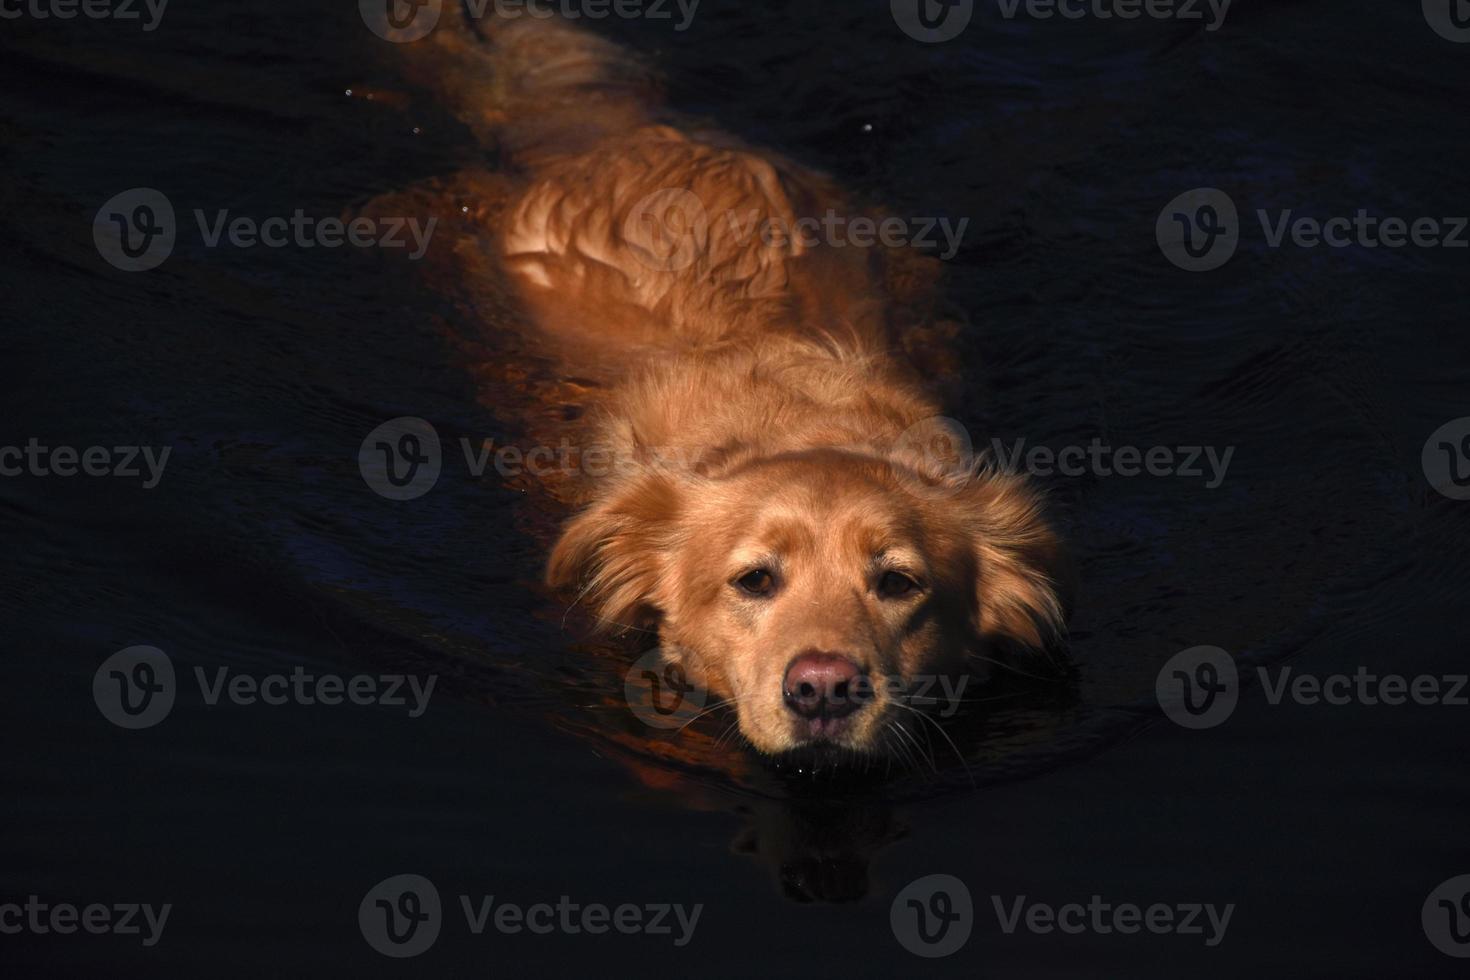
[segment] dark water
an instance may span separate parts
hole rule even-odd
[[[1154,679],[1171,655],[1198,645],[1309,674],[1463,674],[1469,505],[1432,490],[1420,454],[1435,429],[1470,412],[1463,331],[1468,249],[1269,246],[1254,212],[1447,218],[1465,214],[1469,46],[1437,37],[1416,3],[1236,1],[1219,31],[1194,22],[1004,19],[989,2],[959,39],[923,46],[899,31],[885,3],[701,3],[688,31],[653,18],[596,25],[659,64],[676,108],[820,168],[896,214],[970,220],[947,274],[948,297],[971,325],[959,340],[965,372],[951,408],[982,444],[1235,447],[1226,477],[1045,477],[1080,561],[1068,683],[1003,688],[956,729],[965,759],[935,737],[932,771],[853,785],[775,775],[719,739],[718,721],[669,737],[642,726],[623,703],[622,672],[643,647],[598,643],[536,582],[561,509],[554,486],[469,470],[459,442],[528,445],[576,414],[583,384],[556,373],[483,252],[502,179],[496,157],[406,72],[404,52],[369,33],[352,3],[242,6],[174,0],[153,32],[123,21],[20,18],[0,23],[5,410],[0,445],[170,447],[162,479],[12,475],[0,479],[7,648],[6,832],[0,900],[173,904],[156,947],[126,936],[0,934],[0,954],[24,975],[514,975],[555,970],[801,975],[929,970],[971,976],[1432,976],[1464,969],[1429,943],[1419,911],[1439,882],[1469,872],[1466,706],[1270,704],[1251,670],[1237,710],[1221,727],[1191,732],[1163,718]],[[396,208],[440,222],[423,262],[383,248],[207,248],[191,212],[328,217]],[[263,676],[299,667],[317,674],[433,674],[438,686],[421,718],[393,706],[211,706],[191,680],[196,669]],[[457,895],[520,903],[703,903],[691,942],[656,935],[470,934]],[[1084,902],[1235,904],[1223,942],[1187,935],[1003,932],[991,901]],[[165,650],[185,683],[170,716],[155,728],[124,732],[98,712],[91,678],[109,654],[140,643]],[[412,961],[380,957],[358,931],[358,904],[377,881],[404,872],[431,878],[446,904],[440,940]],[[1243,241],[1231,262],[1210,273],[1181,272],[1161,254],[1154,225],[1166,202],[1195,187],[1220,187],[1239,206]],[[163,191],[180,217],[174,254],[148,273],[118,272],[94,248],[91,219],[111,196],[140,185]],[[428,419],[446,446],[440,481],[415,501],[384,500],[364,484],[357,453],[369,430],[400,415]],[[890,928],[890,905],[909,881],[935,873],[964,880],[977,913],[968,945],[941,961],[913,957]]]

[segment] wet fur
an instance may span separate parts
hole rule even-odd
[[[790,223],[802,216],[858,213],[831,181],[772,153],[756,151],[663,113],[653,74],[619,48],[563,23],[523,20],[439,29],[436,72],[452,74],[462,116],[494,137],[521,180],[501,231],[500,248],[528,309],[546,333],[623,366],[621,379],[595,419],[590,438],[616,465],[582,489],[583,508],[567,524],[550,557],[547,576],[609,629],[657,628],[668,655],[738,710],[741,730],[758,749],[776,754],[799,746],[778,690],[786,662],[802,650],[836,650],[883,678],[963,671],[971,657],[1046,648],[1063,630],[1063,604],[1058,592],[1059,542],[1028,482],[934,453],[911,435],[941,411],[905,352],[922,329],[912,312],[932,304],[933,276],[896,271],[908,260],[882,251],[740,237],[725,216]],[[756,559],[779,564],[787,586],[777,600],[755,605],[731,589],[731,576]],[[890,566],[922,578],[924,595],[901,608],[870,593],[871,576]],[[882,743],[894,705],[882,704],[844,740],[843,748],[864,752]],[[672,193],[675,201],[697,200],[711,220],[682,226],[648,204]],[[677,263],[665,261],[679,247],[692,247]]]

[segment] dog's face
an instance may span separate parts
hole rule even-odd
[[[758,459],[730,467],[718,475],[699,477],[647,471],[632,476],[571,523],[552,556],[550,578],[556,584],[581,583],[595,613],[611,626],[656,617],[664,649],[713,695],[733,701],[742,734],[758,750],[772,755],[803,748],[840,754],[878,752],[932,676],[964,674],[966,655],[997,639],[1036,648],[1060,627],[1061,611],[1049,574],[1056,546],[1031,493],[1015,478],[989,475],[954,483],[931,480],[895,461],[825,449]]]

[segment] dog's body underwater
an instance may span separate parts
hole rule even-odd
[[[439,29],[434,36],[442,71],[456,72],[461,109],[490,131],[517,171],[517,190],[499,236],[503,256],[538,327],[585,356],[627,365],[590,438],[617,462],[585,487],[584,508],[566,525],[547,572],[609,629],[655,625],[667,656],[736,710],[742,734],[757,750],[879,753],[901,738],[910,691],[928,676],[965,674],[968,660],[1003,649],[1040,651],[1060,633],[1064,616],[1054,581],[1058,545],[1033,492],[1021,478],[982,470],[930,445],[940,410],[903,350],[934,290],[928,275],[899,270],[883,250],[826,244],[789,232],[826,213],[853,213],[831,181],[775,155],[757,152],[718,132],[697,130],[662,113],[652,77],[623,50],[561,22],[526,18]]]

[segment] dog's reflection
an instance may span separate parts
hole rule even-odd
[[[847,800],[793,798],[761,801],[738,809],[747,822],[732,842],[732,851],[756,860],[771,875],[785,898],[801,903],[843,903],[863,899],[870,891],[870,868],[874,857],[883,847],[905,835],[906,830],[896,819],[891,805],[879,799]]]
[[[817,754],[789,754],[774,760],[743,749],[729,719],[700,702],[686,714],[657,715],[657,706],[670,696],[673,684],[663,675],[640,668],[641,660],[628,669],[624,702],[609,696],[602,701],[607,712],[562,716],[561,721],[623,764],[644,788],[689,810],[733,814],[741,821],[730,850],[759,864],[785,898],[800,903],[842,903],[862,900],[872,889],[871,866],[886,846],[910,833],[911,806],[928,799],[973,792],[1015,753],[1048,741],[1076,701],[1075,678],[1062,662],[1048,676],[1001,671],[975,680],[952,716],[931,718],[915,730],[921,733],[914,752],[860,759]]]

